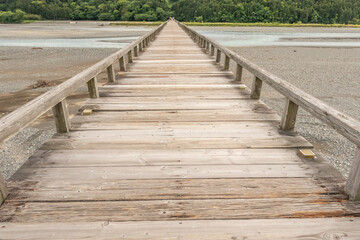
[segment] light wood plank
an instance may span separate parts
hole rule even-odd
[[[5,203],[6,213],[0,208],[0,221],[15,222],[72,222],[95,221],[101,221],[105,220],[110,221],[151,221],[197,220],[247,219],[249,218],[249,211],[252,219],[285,218],[334,217],[343,217],[353,213],[339,202],[332,201],[331,197],[323,196],[317,198],[282,198],[267,200],[269,199],[230,199],[186,200],[166,200],[144,201],[109,201],[87,202],[33,202],[19,203],[10,201]]]
[[[270,219],[248,220],[227,220],[205,221],[198,220],[194,221],[162,221],[154,222],[150,221],[132,222],[113,222],[103,221],[90,223],[86,222],[68,223],[64,222],[56,223],[6,223],[1,225],[0,233],[5,239],[12,240],[24,239],[31,240],[47,240],[51,238],[55,240],[66,239],[92,239],[115,240],[120,236],[124,239],[140,239],[154,240],[177,239],[200,240],[238,239],[257,240],[282,239],[294,240],[303,239],[335,239],[358,240],[360,235],[360,231],[358,227],[360,223],[359,219],[355,218],[317,218],[313,219]]]

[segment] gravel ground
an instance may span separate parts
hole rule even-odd
[[[308,93],[320,99],[336,109],[349,115],[356,119],[360,120],[360,48],[341,48],[301,47],[244,47],[240,48],[232,48],[238,53],[270,72],[278,76]],[[343,137],[330,127],[316,119],[306,112],[300,109],[297,119],[295,130],[314,144],[316,150],[319,152],[346,176],[348,172],[355,153],[355,145]],[[273,89],[265,84],[262,93],[262,99],[281,115],[285,104],[285,99]],[[251,88],[253,77],[249,72],[245,71],[244,76],[245,83]]]

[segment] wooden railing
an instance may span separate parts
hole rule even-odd
[[[335,129],[341,134],[357,146],[355,155],[346,184],[345,190],[352,200],[360,200],[360,122],[338,111],[316,98],[267,71],[227,48],[222,46],[215,41],[203,35],[188,27],[182,23],[178,22],[179,26],[181,26],[199,46],[203,48],[213,57],[216,49],[216,62],[220,63],[222,53],[225,57],[224,62],[224,70],[229,70],[230,60],[232,60],[237,64],[235,76],[235,80],[241,81],[243,68],[254,75],[254,78],[251,91],[251,98],[256,99],[260,98],[263,81],[287,98],[281,121],[280,128],[285,131],[289,131],[294,129],[297,114],[299,106],[317,118],[326,123]]]
[[[115,82],[115,75],[113,65],[117,62],[119,63],[120,71],[126,71],[126,58],[128,63],[133,63],[133,57],[138,56],[138,51],[143,51],[163,28],[168,23],[164,21],[164,23],[120,50],[76,75],[29,102],[23,106],[0,119],[0,142],[4,141],[15,134],[20,130],[52,108],[58,134],[59,133],[65,133],[69,132],[70,126],[69,116],[67,108],[66,98],[75,91],[85,84],[87,84],[90,98],[98,98],[99,96],[97,85],[97,75],[106,70],[107,72],[109,82]],[[5,186],[5,182],[0,173],[0,206],[8,194]]]

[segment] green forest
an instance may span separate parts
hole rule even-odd
[[[32,20],[44,19],[61,20],[67,19],[76,20],[143,21],[163,21],[172,16],[181,21],[194,22],[235,22],[248,23],[265,22],[288,23],[311,23],[332,24],[336,23],[349,24],[360,24],[360,0],[0,0],[0,22],[4,23],[9,22],[20,22],[25,19]]]

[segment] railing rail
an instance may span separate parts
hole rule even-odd
[[[228,70],[230,59],[234,61],[237,65],[235,76],[236,80],[241,81],[242,75],[242,70],[245,69],[254,75],[254,79],[251,92],[251,96],[254,100],[260,98],[262,83],[265,82],[281,94],[286,97],[286,103],[280,124],[280,128],[285,131],[293,130],[295,125],[297,112],[299,106],[317,118],[334,128],[342,135],[357,146],[355,157],[353,161],[349,176],[347,181],[345,190],[353,200],[360,200],[360,122],[352,118],[329,106],[323,102],[271,73],[265,70],[241,56],[211,39],[199,33],[179,21],[178,23],[190,36],[201,47],[212,56],[214,56],[216,50],[216,62],[220,63],[221,54],[225,55],[224,64],[224,70]]]
[[[109,82],[115,82],[115,77],[113,64],[119,61],[120,71],[126,71],[126,56],[128,60],[128,63],[132,63],[134,57],[138,56],[138,51],[141,51],[148,46],[150,42],[154,40],[156,35],[160,32],[167,23],[167,21],[144,35],[120,50],[83,71],[41,95],[14,111],[5,116],[0,119],[0,143],[11,137],[23,128],[52,108],[54,114],[57,132],[62,133],[68,132],[70,127],[70,122],[68,116],[66,98],[86,83],[88,86],[90,98],[95,98],[99,96],[96,85],[96,78],[98,74],[106,70],[108,75]],[[7,196],[7,194],[4,181],[0,173],[0,205]]]

